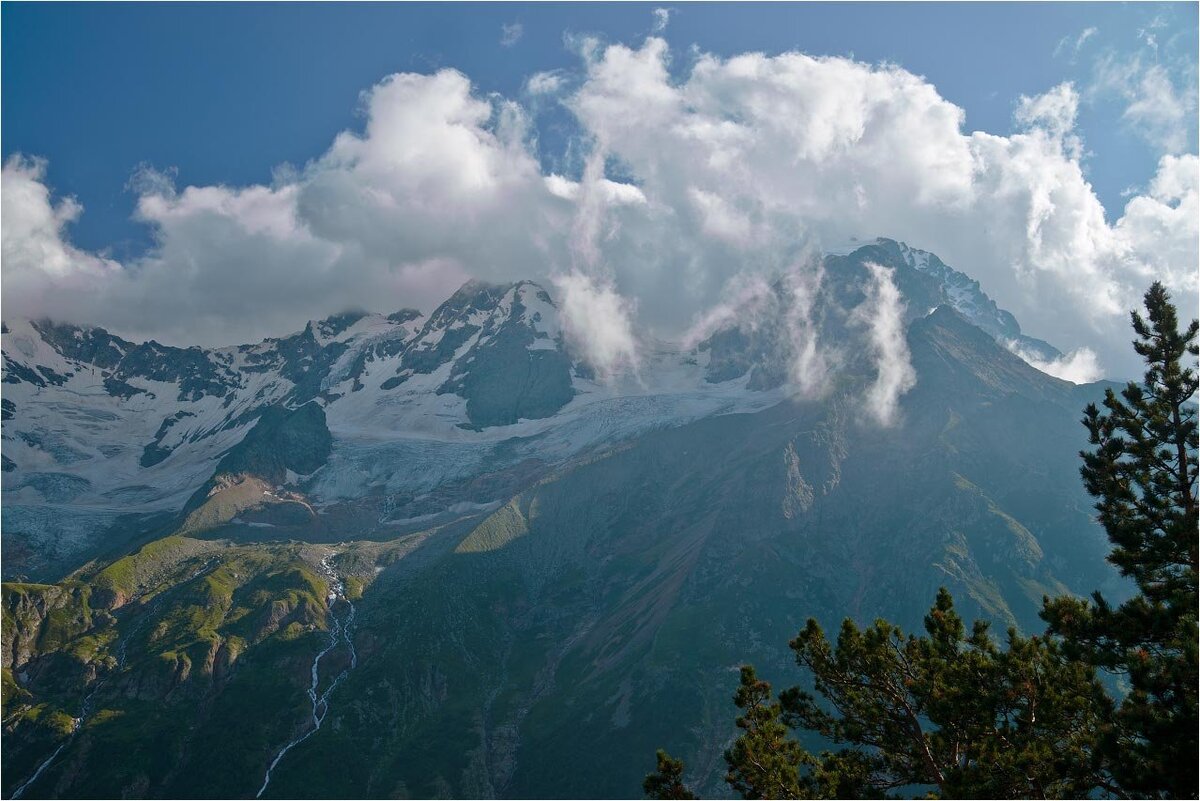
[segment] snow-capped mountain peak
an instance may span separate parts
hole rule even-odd
[[[470,281],[427,316],[408,308],[385,315],[353,311],[310,322],[291,335],[226,348],[172,347],[153,341],[135,343],[100,328],[11,319],[3,323],[4,529],[70,551],[72,542],[95,539],[125,515],[146,516],[179,508],[269,411],[317,404],[333,441],[329,463],[312,477],[292,476],[318,504],[372,492],[413,492],[468,474],[483,460],[513,469],[525,459],[555,460],[644,432],[723,413],[761,410],[790,397],[806,354],[822,348],[840,349],[838,368],[861,377],[872,369],[856,345],[864,333],[852,318],[873,262],[892,268],[911,322],[933,307],[947,305],[1002,344],[1022,336],[1013,316],[997,308],[976,283],[929,253],[889,240],[876,240],[846,254],[825,256],[822,284],[805,295],[781,277],[765,305],[734,310],[724,324],[696,347],[644,340],[639,374],[601,383],[571,350],[553,297],[531,280],[499,285]]]

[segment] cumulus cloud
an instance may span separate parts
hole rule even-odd
[[[339,134],[327,152],[301,170],[283,171],[272,185],[175,187],[170,176],[143,171],[131,185],[139,193],[135,215],[153,229],[157,245],[144,257],[125,265],[104,262],[69,246],[63,228],[79,210],[69,200],[52,210],[40,167],[12,161],[4,169],[4,314],[45,315],[107,325],[125,333],[183,343],[228,344],[296,330],[307,320],[353,306],[387,310],[407,306],[432,307],[469,277],[497,280],[544,271],[546,264],[567,263],[566,243],[554,233],[571,225],[573,204],[551,193],[526,143],[528,121],[515,103],[477,97],[463,74],[447,69],[432,75],[401,74],[389,77],[364,94],[365,130]],[[104,281],[62,280],[61,261],[83,277],[105,271]],[[57,258],[20,256],[20,251],[56,247]],[[44,221],[36,229],[23,222],[31,215]]]
[[[1072,159],[1078,160],[1082,151],[1082,142],[1074,132],[1079,102],[1079,94],[1071,83],[1065,82],[1040,95],[1032,97],[1022,95],[1019,99],[1014,115],[1014,121],[1026,130],[1041,129],[1052,139],[1063,143],[1064,149]]]
[[[895,422],[900,398],[916,384],[916,375],[911,363],[904,325],[904,303],[889,269],[877,264],[867,264],[871,279],[863,304],[855,310],[855,320],[868,328],[874,359],[876,377],[867,390],[865,405],[870,416],[880,425],[889,426]]]
[[[1176,293],[1180,308],[1195,310],[1198,287],[1197,244],[1200,239],[1200,158],[1193,154],[1163,156],[1147,191],[1129,200],[1114,232],[1126,253],[1140,285],[1147,285],[1154,280],[1161,280]]]
[[[45,181],[46,162],[15,155],[3,164],[0,200],[0,217],[3,229],[0,238],[4,287],[4,313],[35,317],[59,303],[61,313],[75,318],[95,313],[91,300],[92,293],[121,271],[119,263],[77,249],[68,242],[67,228],[84,210],[73,198],[63,198],[55,202]]]
[[[1185,294],[1195,288],[1184,272],[1194,271],[1198,250],[1195,234],[1173,209],[1188,206],[1186,182],[1182,200],[1163,202],[1151,194],[1131,200],[1131,217],[1111,226],[1079,163],[1081,146],[1073,130],[1079,95],[1069,83],[1020,101],[1015,112],[1020,129],[1010,136],[962,132],[963,110],[941,97],[929,82],[893,65],[868,65],[845,58],[751,54],[725,59],[702,54],[683,78],[669,76],[667,43],[652,37],[639,49],[617,44],[598,50],[587,64],[587,79],[571,103],[580,118],[630,170],[648,200],[649,218],[660,210],[653,233],[627,224],[614,246],[644,253],[651,238],[657,258],[617,277],[617,285],[642,297],[642,306],[709,306],[721,298],[729,281],[749,265],[771,273],[792,262],[797,242],[826,243],[886,234],[922,246],[975,277],[1001,305],[1012,310],[1027,330],[1069,349],[1092,344],[1118,373],[1130,372],[1124,314],[1136,304],[1150,272],[1166,276]],[[1180,247],[1163,254],[1163,232],[1148,231],[1155,219],[1171,227],[1169,239]],[[1193,163],[1159,167],[1176,172],[1196,169]]]
[[[520,41],[524,34],[524,30],[523,26],[520,22],[502,23],[501,28],[500,44],[504,47],[513,47]]]
[[[280,170],[270,185],[177,187],[171,176],[146,173],[135,183],[138,218],[152,228],[156,244],[145,256],[122,264],[71,246],[68,231],[79,204],[52,196],[42,164],[19,157],[3,166],[4,314],[49,314],[176,342],[230,343],[297,329],[307,320],[351,306],[385,309],[437,303],[468,276],[490,280],[555,277],[579,341],[596,340],[594,357],[607,370],[636,360],[635,328],[677,337],[760,278],[789,273],[794,292],[820,285],[809,257],[824,244],[886,235],[932,251],[973,277],[1031,333],[1069,351],[1090,346],[1109,375],[1135,375],[1125,316],[1151,279],[1166,280],[1183,308],[1196,308],[1198,161],[1194,154],[1172,154],[1111,224],[1082,170],[1074,122],[1080,95],[1069,83],[1016,102],[1012,136],[963,131],[964,113],[926,80],[899,67],[797,53],[697,56],[687,69],[672,76],[667,42],[652,36],[639,47],[577,40],[583,66],[563,100],[578,120],[586,168],[579,178],[543,172],[536,157],[530,113],[517,102],[476,92],[467,76],[453,70],[389,76],[363,94],[364,127],[343,133],[303,168]],[[799,348],[797,376],[821,376],[837,355],[819,343],[807,356]],[[542,73],[525,84],[528,96],[568,91],[565,73]],[[804,313],[796,312],[797,342],[804,341]]]

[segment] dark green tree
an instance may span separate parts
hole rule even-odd
[[[920,786],[942,797],[1032,798],[1081,797],[1102,786],[1103,777],[1089,758],[1111,715],[1111,704],[1090,665],[1064,659],[1055,641],[1008,632],[1007,647],[999,647],[981,620],[968,632],[949,595],[943,588],[925,620],[925,635],[916,637],[883,620],[863,629],[847,619],[833,643],[813,619],[790,644],[798,663],[811,673],[815,694],[793,687],[774,699],[769,684],[758,679],[752,666],[743,667],[735,702],[744,711],[736,722],[742,732],[726,754],[727,782],[744,798],[869,798]],[[813,731],[842,748],[813,756],[790,736],[793,730]]]
[[[733,745],[724,755],[728,770],[725,779],[744,799],[764,799],[813,797],[808,787],[803,787],[799,768],[802,763],[811,763],[811,758],[797,742],[789,737],[788,727],[781,721],[781,708],[772,695],[770,684],[757,678],[754,667],[747,665],[741,668],[740,685],[734,697],[735,703],[744,712],[736,719],[736,725],[742,732]]]
[[[1129,689],[1118,709],[1114,725],[1097,754],[1113,774],[1110,789],[1121,795],[1177,798],[1198,796],[1197,648],[1197,458],[1196,391],[1197,321],[1180,331],[1177,312],[1163,286],[1156,282],[1144,296],[1147,319],[1132,311],[1135,349],[1148,365],[1142,384],[1130,383],[1119,394],[1107,391],[1102,410],[1089,404],[1083,418],[1093,450],[1083,452],[1082,476],[1089,492],[1097,498],[1098,518],[1114,546],[1109,560],[1137,584],[1139,594],[1115,608],[1098,592],[1088,601],[1064,596],[1045,602],[1042,614],[1052,632],[1062,635],[1069,655],[1125,677]]]
[[[655,772],[647,775],[643,783],[643,789],[647,798],[656,799],[692,799],[696,797],[684,785],[682,777],[684,768],[682,760],[674,759],[661,748],[656,755],[657,767]]]
[[[793,687],[780,697],[785,719],[794,727],[817,732],[844,749],[822,760],[824,774],[838,776],[841,792],[861,796],[878,795],[912,785],[926,785],[943,797],[1040,798],[1086,795],[1099,782],[1086,757],[1105,723],[1109,704],[1090,667],[1064,660],[1054,642],[1009,630],[1006,649],[996,644],[983,621],[977,621],[969,633],[954,608],[950,594],[943,588],[925,620],[925,636],[911,636],[883,619],[862,630],[850,620],[844,622],[835,645],[830,643],[814,619],[790,644],[799,663],[811,672],[818,697]]]

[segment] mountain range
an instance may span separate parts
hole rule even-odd
[[[825,255],[803,281],[785,274],[735,302],[687,345],[642,338],[636,365],[603,377],[589,363],[549,292],[534,282],[464,285],[433,312],[340,313],[278,340],[218,349],[131,342],[99,328],[16,319],[3,321],[3,793],[23,797],[636,797],[658,746],[686,759],[689,781],[706,795],[724,795],[722,752],[733,737],[731,696],[743,661],[780,684],[800,681],[786,644],[810,615],[835,626],[843,616],[918,624],[939,586],[948,586],[967,614],[1034,631],[1043,594],[1121,591],[1078,475],[1079,414],[1108,384],[1075,385],[1038,371],[1013,351],[1050,361],[1063,354],[1029,335],[969,277],[929,253],[883,238]],[[895,334],[886,344],[868,312],[881,274],[895,291]],[[885,421],[871,414],[872,393],[887,390],[895,408]],[[908,380],[880,388],[894,367]]]

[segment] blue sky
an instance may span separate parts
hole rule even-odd
[[[635,44],[652,32],[654,4],[97,4],[5,3],[3,13],[3,155],[20,152],[49,160],[48,182],[57,192],[75,196],[87,210],[71,228],[76,244],[125,256],[146,247],[150,232],[130,219],[136,198],[125,186],[138,164],[176,170],[179,184],[264,183],[279,163],[302,164],[323,152],[338,131],[359,125],[357,94],[389,73],[457,67],[481,90],[519,98],[523,81],[536,71],[579,68],[579,56],[563,42],[571,34],[594,34],[608,41]],[[1087,149],[1086,172],[1110,217],[1121,211],[1124,191],[1149,181],[1160,154],[1121,119],[1123,104],[1109,93],[1087,97],[1100,58],[1138,55],[1176,62],[1173,72],[1182,84],[1196,65],[1197,4],[1096,3],[776,4],[743,3],[675,5],[663,35],[676,53],[672,70],[686,69],[688,46],[724,56],[750,51],[844,55],[868,62],[890,61],[929,79],[944,97],[966,110],[966,129],[1009,134],[1017,97],[1040,93],[1066,79],[1085,92],[1077,124]],[[581,166],[563,157],[571,117],[551,107],[540,118],[540,157],[550,167],[571,173]],[[522,35],[508,47],[501,43],[504,24],[519,23]],[[1188,150],[1197,151],[1193,113]],[[1094,29],[1077,51],[1074,44],[1086,29]],[[1156,38],[1158,53],[1146,43],[1147,31]]]

